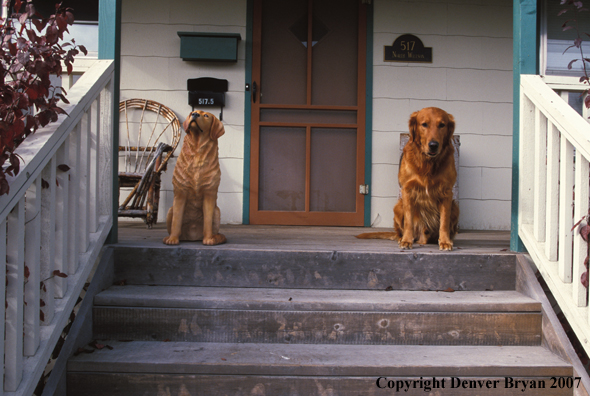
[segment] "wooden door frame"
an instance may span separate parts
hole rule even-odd
[[[366,184],[370,185],[372,172],[372,119],[373,43],[373,9],[371,4],[365,5],[366,17],[360,18],[359,39],[359,54],[364,45],[365,59],[359,58],[358,70],[359,86],[357,102],[357,106],[313,106],[319,110],[347,110],[354,108],[359,114],[364,111],[364,124],[354,125],[358,127],[357,140],[357,153],[361,149],[364,153],[364,160],[357,154],[357,185]],[[282,222],[276,218],[277,211],[257,211],[258,218],[252,221],[250,210],[258,205],[258,196],[256,191],[251,198],[251,185],[257,185],[259,175],[258,158],[252,158],[252,147],[259,145],[259,139],[252,135],[252,92],[253,72],[254,66],[253,52],[255,46],[260,46],[261,42],[255,42],[253,38],[261,36],[254,31],[261,26],[254,26],[255,0],[247,0],[246,64],[245,116],[244,121],[245,139],[244,144],[243,207],[242,220],[243,224],[269,224],[291,224],[290,220]],[[363,195],[357,194],[356,203],[356,213],[324,212],[315,215],[319,221],[315,221],[312,225],[350,225],[350,216],[358,217],[355,221],[357,225],[370,226],[371,206],[371,195]],[[306,134],[310,134],[310,128],[317,127],[330,128],[329,124],[316,124],[307,126]],[[298,216],[298,212],[287,212],[291,218]],[[309,173],[306,177],[306,191],[309,185]],[[268,105],[272,108],[281,108],[280,105]],[[310,207],[306,197],[306,209]],[[307,212],[300,212],[303,216]],[[311,169],[307,166],[307,172]],[[309,150],[309,140],[307,150]]]

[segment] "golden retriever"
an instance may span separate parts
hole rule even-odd
[[[192,111],[183,124],[186,134],[173,174],[173,187],[174,195],[173,204],[167,215],[167,227],[169,236],[163,239],[163,243],[171,245],[179,244],[180,240],[196,241],[201,239],[204,245],[216,245],[226,242],[225,235],[219,234],[220,220],[220,211],[217,205],[217,197],[221,176],[218,153],[218,140],[225,132],[223,124],[211,113],[200,111]]]
[[[415,240],[419,244],[438,243],[440,250],[452,250],[454,237],[458,230],[459,208],[453,197],[453,189],[457,176],[455,165],[453,141],[452,139],[455,127],[455,121],[452,115],[439,108],[429,107],[413,113],[409,121],[410,138],[403,150],[398,177],[401,190],[401,196],[394,208],[394,232],[365,233],[356,237],[362,239],[386,239],[397,240],[401,249],[411,249]]]

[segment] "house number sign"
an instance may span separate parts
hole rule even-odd
[[[224,102],[224,94],[220,92],[194,91],[189,91],[189,103],[199,106],[219,106],[223,107],[225,103]]]
[[[432,63],[432,47],[426,48],[422,42],[421,39],[414,35],[409,34],[405,34],[398,37],[391,46],[384,46],[384,61],[399,62],[405,62]]]

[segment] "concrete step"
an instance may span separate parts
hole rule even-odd
[[[197,395],[361,395],[390,394],[397,391],[406,394],[425,394],[425,386],[432,388],[441,395],[521,395],[524,389],[535,395],[572,395],[575,383],[566,384],[567,378],[573,375],[572,367],[542,347],[409,346],[306,345],[161,342],[128,342],[104,341],[109,346],[90,354],[81,354],[71,359],[68,365],[68,395],[75,396],[159,395],[164,394]],[[562,377],[563,387],[549,388]]]
[[[443,253],[395,251],[390,253],[376,252],[287,250],[275,249],[243,249],[224,247],[205,248],[196,244],[174,248],[144,248],[125,246],[115,248],[115,281],[131,285],[156,285],[222,287],[241,287],[380,290],[448,290],[515,290],[516,256],[511,254],[462,254],[460,250]]]
[[[407,345],[541,345],[541,304],[514,291],[478,292],[440,292],[276,289],[129,286],[119,287],[115,286],[95,296],[94,321],[94,337],[100,339],[248,343]]]

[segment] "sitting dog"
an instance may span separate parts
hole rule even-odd
[[[180,240],[196,241],[201,239],[204,245],[216,245],[226,242],[225,235],[219,234],[220,220],[220,211],[217,205],[217,197],[221,174],[218,155],[218,140],[225,132],[223,125],[215,116],[210,113],[201,111],[193,111],[182,124],[186,134],[173,174],[173,189],[174,193],[173,206],[168,210],[167,221],[168,237],[164,238],[163,243],[171,245],[179,244]]]
[[[438,108],[430,107],[413,113],[409,121],[410,140],[403,149],[398,176],[401,192],[401,196],[394,208],[394,232],[367,233],[356,236],[361,239],[386,239],[397,240],[402,249],[411,249],[415,240],[420,244],[439,243],[439,250],[452,250],[454,237],[458,230],[459,207],[453,197],[453,188],[457,177],[452,140],[455,124],[453,116]]]

